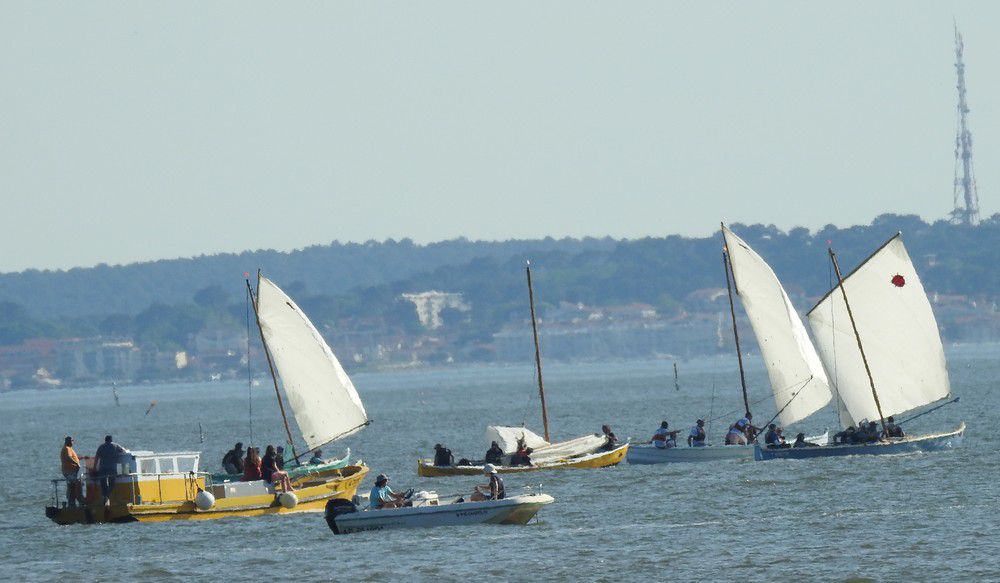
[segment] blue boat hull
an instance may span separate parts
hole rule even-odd
[[[754,456],[757,461],[763,461],[777,459],[801,459],[858,455],[889,455],[942,450],[960,447],[964,436],[965,425],[963,422],[958,429],[951,432],[910,437],[899,440],[893,440],[867,444],[835,445],[813,447],[770,449],[755,446]]]

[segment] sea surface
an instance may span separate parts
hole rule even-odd
[[[281,444],[283,432],[274,394],[268,380],[251,389],[243,382],[119,387],[120,405],[116,407],[110,387],[0,393],[0,562],[7,578],[18,580],[248,580],[269,581],[512,580],[519,581],[774,580],[875,581],[1000,580],[1000,433],[1000,346],[967,346],[948,348],[953,391],[962,400],[905,426],[910,434],[946,430],[965,420],[968,428],[963,449],[930,454],[795,461],[703,463],[546,472],[506,477],[508,493],[528,487],[550,493],[557,500],[527,526],[482,526],[373,532],[334,537],[320,513],[151,524],[57,526],[45,518],[64,435],[74,435],[79,455],[91,455],[107,432],[129,449],[203,451],[203,466],[213,470],[233,443]],[[532,367],[480,367],[357,374],[353,379],[375,423],[326,452],[340,454],[347,445],[377,473],[386,472],[397,490],[411,487],[448,493],[469,491],[482,478],[417,478],[415,461],[440,441],[461,457],[482,457],[486,424],[526,424],[541,433],[539,404]],[[546,365],[545,376],[553,438],[564,439],[599,430],[607,422],[621,438],[648,439],[661,420],[686,429],[699,417],[714,418],[709,434],[717,440],[740,413],[739,381],[733,357],[680,361],[680,391],[673,387],[672,360]],[[749,383],[757,421],[767,420],[775,409],[759,357],[749,357]],[[835,413],[826,409],[801,426],[809,435],[835,425]]]

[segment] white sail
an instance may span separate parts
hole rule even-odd
[[[924,289],[898,233],[842,281],[844,286],[874,381],[883,415],[896,415],[947,397],[951,392],[943,348],[936,321]],[[879,415],[841,290],[836,286],[808,313],[809,321],[824,361],[853,424],[864,419],[877,420]]]
[[[368,421],[366,411],[352,382],[327,344],[307,317],[279,287],[261,275],[258,282],[257,310],[261,329],[294,416],[307,447],[312,449],[359,431]]]
[[[775,274],[766,262],[741,239],[724,226],[723,231],[735,281],[736,291],[744,307],[756,337],[766,366],[781,424],[787,426],[802,420],[828,404],[831,399],[830,386],[821,361],[800,318]]]

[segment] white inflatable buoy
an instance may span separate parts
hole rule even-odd
[[[298,503],[298,499],[296,495],[292,492],[282,492],[278,497],[278,501],[281,506],[287,509],[291,509],[295,507]]]
[[[195,498],[195,504],[198,509],[205,511],[211,509],[215,503],[215,497],[210,493],[203,490],[199,490]]]

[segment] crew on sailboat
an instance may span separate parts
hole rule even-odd
[[[496,441],[492,441],[491,446],[485,455],[485,463],[487,464],[502,465],[503,450],[500,447]]]
[[[789,447],[782,434],[782,429],[774,424],[773,423],[769,425],[768,430],[765,435],[765,443],[768,448],[782,448]]]
[[[901,438],[905,437],[904,433],[901,427],[895,423],[893,416],[889,416],[886,420],[885,437],[892,438]]]
[[[705,420],[698,419],[695,426],[692,427],[687,440],[689,447],[701,447],[706,445],[706,432],[704,428]]]
[[[676,437],[679,432],[676,430],[669,430],[669,425],[667,421],[662,421],[660,426],[655,432],[651,439],[652,443],[655,447],[663,449],[676,447]]]
[[[602,451],[610,451],[615,449],[619,446],[619,442],[616,436],[612,431],[609,425],[602,425],[602,432],[606,440],[605,444],[601,448]]]
[[[725,437],[725,445],[747,445],[747,440],[743,431],[735,424],[730,426],[730,427]]]
[[[805,440],[805,434],[801,432],[797,434],[794,444],[792,446],[793,448],[808,447],[818,447],[819,445],[815,443],[809,442]]]
[[[735,425],[744,435],[748,443],[755,440],[760,431],[760,428],[756,427],[752,424],[752,415],[748,410],[744,417],[737,421]]]
[[[515,467],[520,466],[531,466],[533,465],[529,456],[533,453],[533,448],[527,447],[523,447],[511,455],[510,465]],[[523,445],[523,442],[519,442]]]
[[[243,473],[243,460],[244,454],[242,442],[237,442],[234,448],[227,452],[222,459],[222,466],[226,473],[232,475],[238,475]]]
[[[443,446],[443,445],[439,443],[434,446],[435,451],[434,462],[434,466],[455,466],[454,457],[450,449]]]

